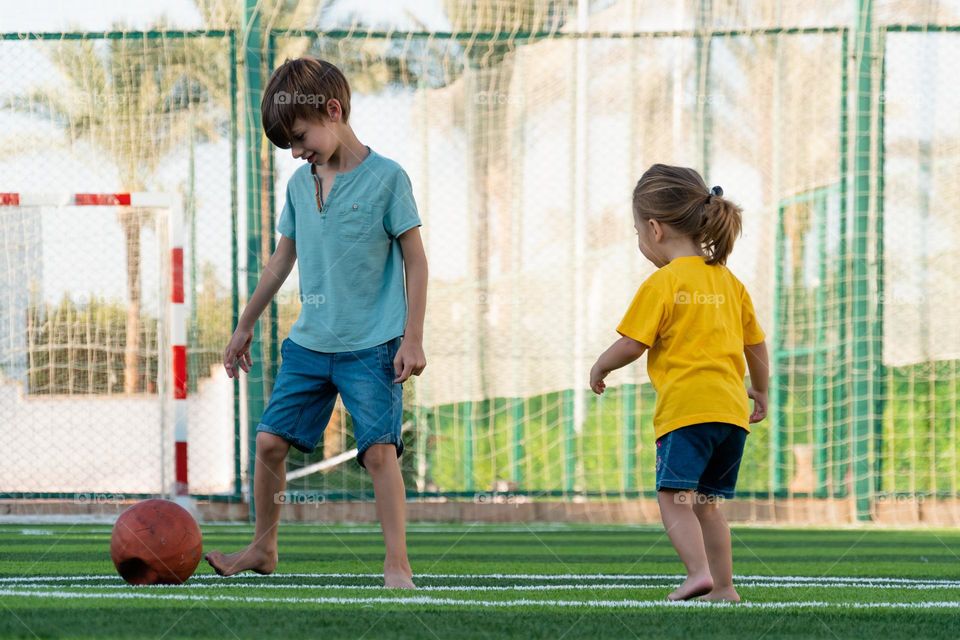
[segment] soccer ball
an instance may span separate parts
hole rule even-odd
[[[125,510],[117,520],[112,531],[110,551],[113,562],[120,576],[127,582],[134,585],[181,584],[192,576],[200,561],[202,553],[202,534],[196,521],[188,511],[171,501],[156,499],[150,499],[136,504]]]

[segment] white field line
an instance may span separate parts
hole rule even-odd
[[[894,586],[917,586],[933,588],[960,588],[960,580],[847,576],[843,577],[738,575],[734,577],[738,584],[751,583],[757,586],[775,586],[779,584],[816,587],[845,586],[869,587]],[[620,582],[627,586],[654,581],[682,581],[685,576],[677,574],[504,574],[500,573],[482,574],[450,574],[424,573],[415,575],[413,579],[476,580],[504,580],[557,582],[568,581],[597,581]],[[236,580],[250,581],[255,586],[267,586],[272,582],[290,579],[382,579],[382,573],[276,573],[265,576],[246,574],[238,578],[223,578],[214,574],[195,575],[190,579],[195,582],[222,582],[225,586]],[[77,576],[14,576],[0,577],[0,584],[19,585],[59,582],[85,582],[109,580],[119,580],[115,576],[102,574]],[[588,583],[581,586],[596,588],[594,584]],[[297,584],[301,587],[310,585]]]
[[[638,531],[663,531],[663,525],[656,523],[583,526],[558,524],[554,525],[541,522],[524,525],[502,526],[491,523],[480,522],[474,525],[450,526],[437,526],[413,524],[407,526],[407,533],[480,533],[549,533],[553,532],[570,533],[606,533],[615,532],[634,533]],[[38,527],[69,524],[92,525],[109,525],[114,523],[121,514],[115,514],[71,520],[72,516],[65,515],[35,516],[0,516],[0,533],[20,533],[25,526],[34,525]],[[332,530],[338,533],[382,533],[379,525],[333,524],[326,526],[319,526],[315,523],[303,523],[307,525],[301,529],[294,529],[299,533],[319,533]],[[202,525],[220,529],[219,533],[224,533],[232,529],[237,529],[246,534],[244,528],[251,525],[246,522],[201,522]],[[111,533],[112,529],[108,527],[83,529],[84,533]],[[52,532],[57,532],[56,528],[48,530]]]
[[[618,532],[629,533],[652,531],[662,531],[662,524],[645,524],[583,527],[573,526],[534,524],[527,526],[499,526],[487,523],[479,523],[473,526],[453,527],[444,525],[434,526],[418,524],[407,526],[407,533],[439,533],[462,534],[466,532],[473,533],[549,533],[553,532],[572,533]],[[68,519],[45,522],[36,518],[28,519],[18,522],[0,516],[0,534],[21,533],[25,535],[38,535],[37,531],[44,531],[40,527],[51,524],[78,524]],[[293,531],[305,534],[333,531],[337,533],[359,533],[382,534],[379,525],[357,526],[332,524],[328,526],[309,526]],[[205,527],[209,526],[217,529],[216,533],[238,533],[249,534],[246,523],[211,522],[200,524]],[[112,529],[108,526],[99,528],[73,529],[75,533],[111,534]],[[119,517],[118,513],[93,522],[84,520],[80,524],[111,525]],[[55,529],[46,529],[52,533],[63,533],[63,531]],[[36,527],[24,530],[27,525],[36,525]],[[234,528],[238,531],[229,531]]]
[[[73,589],[96,590],[133,589],[157,592],[186,589],[215,589],[256,588],[268,590],[296,589],[301,590],[383,590],[384,586],[353,584],[270,584],[224,580],[220,582],[193,582],[181,585],[148,585],[135,587],[125,584],[97,584],[83,583],[61,584],[15,584],[16,588],[39,590],[46,589]],[[601,590],[651,590],[670,589],[677,586],[678,580],[667,583],[647,583],[643,584],[617,583],[597,583],[518,585],[501,586],[497,585],[417,585],[417,592],[479,592]],[[800,582],[792,583],[782,582],[770,583],[737,581],[736,588],[765,588],[769,589],[806,588],[832,589],[845,588],[909,591],[960,588],[956,587],[946,587],[936,584],[898,585],[867,585],[860,583],[816,583]]]
[[[42,536],[53,535],[54,531],[50,529],[23,529],[18,533],[25,536]]]
[[[512,574],[498,573],[482,574],[416,573],[413,579],[471,579],[559,581],[582,580],[639,581],[664,580],[683,580],[686,576],[679,574]],[[859,577],[855,576],[839,577],[793,576],[736,575],[735,579],[739,581],[812,583],[856,582],[863,585],[874,584],[935,584],[946,587],[960,587],[960,580],[895,578],[885,577]],[[374,573],[292,573],[264,575],[247,574],[242,578],[266,581],[288,578],[382,578],[382,574]],[[212,580],[225,580],[219,576],[212,574],[193,576],[193,579]]]
[[[484,522],[471,523],[458,527],[446,524],[435,526],[419,522],[407,525],[407,533],[448,533],[452,534],[497,533],[546,533],[557,532],[568,533],[621,532],[625,533],[646,532],[663,532],[663,525],[657,522],[637,524],[595,525],[532,523],[528,526],[520,524],[505,526]],[[92,533],[109,535],[112,531],[111,527],[119,516],[119,512],[115,514],[98,516],[56,515],[45,516],[39,515],[26,516],[0,515],[0,534],[19,533],[24,526],[34,525],[38,527],[53,525],[96,526],[103,528],[73,529],[71,533]],[[382,534],[380,526],[347,523],[319,526],[315,523],[296,523],[305,527],[294,532],[306,534],[313,534],[333,531],[337,533],[361,533]],[[248,536],[253,528],[246,522],[211,521],[200,523],[203,528],[215,528],[217,533],[242,533]],[[818,532],[878,530],[875,525],[850,524],[846,525],[806,525],[801,528],[805,531]],[[798,527],[756,522],[735,524],[731,527],[737,531],[759,529],[765,532],[796,532]],[[894,532],[934,532],[955,533],[957,528],[944,526],[928,527],[884,525],[880,530]],[[61,530],[50,529],[52,533],[65,533]]]
[[[630,525],[620,525],[613,527],[597,527],[583,528],[539,525],[499,527],[494,524],[479,523],[473,526],[456,527],[442,526],[433,527],[429,526],[408,526],[407,533],[467,534],[486,533],[565,533],[569,534],[612,533],[620,532],[626,534],[631,534],[639,532],[662,531],[662,525],[656,524]],[[331,530],[337,533],[365,533],[382,535],[382,531],[379,526],[363,527],[342,527],[334,524],[327,527],[318,527],[314,526],[301,530],[294,530],[290,533],[311,533],[315,534],[327,532]],[[224,533],[227,531],[219,530],[216,533]]]
[[[960,609],[960,601],[945,601],[906,603],[894,602],[859,603],[834,603],[822,601],[766,602],[756,603],[711,603],[699,601],[673,602],[665,600],[648,601],[624,600],[563,600],[559,601],[523,599],[496,601],[438,598],[422,596],[390,598],[384,597],[353,598],[337,597],[297,598],[282,598],[249,596],[129,593],[83,593],[63,591],[20,591],[13,589],[0,589],[0,596],[32,597],[74,599],[95,599],[124,600],[143,599],[185,601],[296,604],[377,604],[504,608],[534,606],[549,608],[567,608],[571,607],[644,609],[673,607],[688,608],[734,608],[767,609],[817,608],[866,609]]]

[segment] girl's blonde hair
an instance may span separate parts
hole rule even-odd
[[[741,233],[741,207],[722,197],[724,191],[718,186],[708,189],[702,177],[694,169],[660,164],[653,164],[642,176],[635,188],[633,195],[633,210],[637,221],[656,220],[693,239],[703,250],[707,257],[706,264],[725,264],[736,239]]]

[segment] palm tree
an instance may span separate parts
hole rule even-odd
[[[496,158],[508,145],[506,130],[507,96],[513,73],[514,53],[519,42],[512,37],[519,33],[525,34],[524,45],[535,41],[527,34],[553,32],[562,24],[566,2],[550,0],[445,0],[444,7],[455,33],[470,33],[494,38],[469,43],[464,51],[468,66],[466,97],[464,103],[469,150],[471,155],[470,175],[471,218],[475,220],[474,263],[477,294],[476,358],[478,363],[479,387],[484,397],[489,393],[487,360],[490,356],[487,341],[490,289],[489,275],[491,216],[494,211],[509,212],[508,206],[495,206],[490,200],[501,192],[491,186],[502,181],[503,163]]]
[[[56,90],[40,90],[10,101],[15,108],[42,116],[62,126],[71,145],[82,141],[116,162],[120,183],[118,191],[144,191],[154,178],[159,164],[167,155],[188,141],[191,145],[217,139],[226,131],[226,117],[231,97],[226,79],[235,60],[229,60],[221,38],[162,38],[155,40],[139,37],[104,40],[65,40],[54,45],[49,58],[65,80]],[[140,228],[153,221],[152,212],[131,207],[119,207],[117,216],[125,241],[126,286],[128,307],[125,331],[124,390],[129,393],[139,392],[141,300]],[[197,0],[197,7],[206,25],[236,29],[242,25],[242,12],[237,2],[222,0]],[[285,0],[274,0],[260,4],[271,19],[300,20],[316,11],[321,0],[299,3],[295,10],[285,11]],[[149,30],[163,32],[168,27],[163,20]],[[121,31],[125,28],[118,24],[113,29]]]
[[[64,81],[55,90],[40,89],[10,101],[16,109],[38,115],[61,126],[70,144],[85,143],[94,148],[99,156],[111,158],[115,162],[119,177],[119,191],[133,192],[147,189],[154,177],[160,162],[190,135],[190,121],[201,139],[216,139],[221,118],[214,113],[196,108],[206,102],[215,83],[200,72],[202,58],[191,54],[189,42],[183,39],[165,39],[158,44],[139,38],[119,38],[106,40],[63,40],[51,48],[50,59]],[[141,299],[140,276],[140,229],[154,218],[151,211],[122,205],[116,213],[125,241],[126,285],[128,306],[125,331],[124,388],[126,393],[139,392]],[[197,73],[189,73],[186,67],[192,67]]]

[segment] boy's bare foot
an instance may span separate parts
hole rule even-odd
[[[412,580],[412,571],[408,563],[396,566],[384,564],[384,587],[394,589],[414,589],[416,588]]]
[[[740,602],[740,596],[733,586],[723,588],[715,589],[698,599],[702,601],[719,602],[729,602],[736,603]]]
[[[668,595],[667,600],[686,600],[704,595],[711,592],[713,588],[713,580],[709,573],[690,576],[674,591]]]
[[[270,574],[275,570],[278,560],[278,555],[276,551],[271,552],[255,546],[251,544],[241,551],[229,554],[225,554],[219,551],[212,551],[206,554],[205,558],[218,574],[222,576],[231,576],[246,570],[250,570],[263,575]]]

